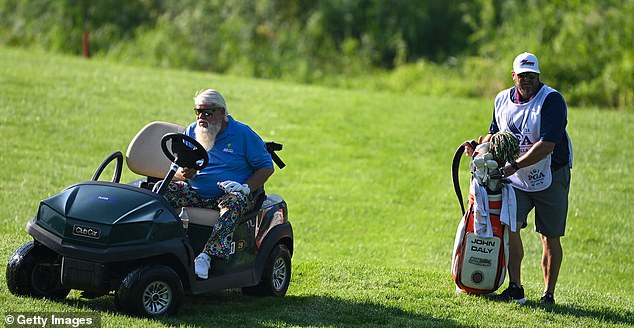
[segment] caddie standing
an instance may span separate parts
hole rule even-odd
[[[527,227],[527,217],[529,212],[535,208],[535,231],[540,233],[543,248],[542,259],[542,266],[544,282],[544,291],[540,303],[555,304],[554,293],[563,257],[563,253],[560,238],[564,235],[568,208],[568,198],[570,183],[570,170],[572,166],[572,149],[570,140],[566,131],[567,119],[567,105],[561,93],[541,82],[538,58],[533,54],[525,52],[516,57],[513,63],[512,78],[516,86],[499,92],[495,99],[493,119],[487,136],[478,142],[488,142],[492,135],[498,132],[512,132],[520,141],[520,155],[516,160],[506,164],[502,169],[504,176],[509,178],[515,190],[517,205],[517,226],[523,228]],[[521,264],[524,252],[520,231],[510,232],[509,247],[509,286],[498,297],[505,300],[514,301],[522,304],[526,301],[521,280]],[[466,153],[470,156],[474,152],[470,144],[465,142]]]

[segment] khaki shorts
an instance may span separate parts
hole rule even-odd
[[[570,169],[567,165],[552,172],[552,182],[549,188],[542,191],[534,192],[527,192],[515,189],[517,204],[517,224],[522,228],[527,227],[527,218],[530,211],[535,207],[535,231],[545,236],[552,237],[564,236],[568,207],[568,197],[571,178],[570,173]]]

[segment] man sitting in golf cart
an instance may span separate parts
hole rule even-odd
[[[238,217],[251,208],[254,202],[254,196],[252,192],[263,186],[274,171],[272,159],[262,139],[248,126],[233,119],[229,114],[224,98],[217,90],[207,89],[194,96],[196,120],[186,128],[185,134],[194,138],[206,149],[209,161],[207,166],[200,170],[189,168],[179,168],[169,185],[165,197],[173,208],[186,207],[198,207],[219,209],[220,215],[203,250],[194,260],[196,275],[202,279],[207,279],[212,257],[227,259],[230,252],[230,244]]]

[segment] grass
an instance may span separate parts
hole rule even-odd
[[[541,244],[532,224],[524,231],[525,253],[523,279],[529,300],[525,306],[496,302],[486,298],[455,294],[450,272],[450,258],[460,210],[451,186],[450,165],[454,151],[462,141],[487,131],[493,99],[480,100],[410,96],[362,91],[332,89],[203,73],[123,66],[112,63],[0,48],[0,167],[0,221],[0,270],[4,272],[6,261],[17,247],[30,239],[23,226],[34,215],[39,201],[74,183],[89,180],[102,159],[115,150],[125,150],[129,141],[144,124],[158,119],[184,125],[192,121],[192,97],[197,90],[215,86],[225,95],[231,114],[257,131],[263,138],[285,144],[281,156],[288,166],[276,172],[267,185],[267,191],[285,196],[295,234],[292,283],[285,299],[249,298],[234,290],[187,298],[177,317],[151,320],[128,317],[116,312],[111,295],[92,300],[82,299],[75,290],[62,302],[15,297],[8,292],[4,275],[0,274],[0,306],[5,312],[20,311],[100,312],[102,327],[139,326],[307,327],[450,326],[462,327],[533,326],[629,326],[634,324],[633,246],[630,239],[634,232],[633,181],[628,151],[634,148],[634,113],[587,108],[570,108],[569,131],[576,151],[567,232],[562,240],[565,256],[556,293],[558,305],[544,308],[537,303],[543,287],[540,264]],[[138,178],[124,169],[123,182]],[[466,160],[462,180],[467,181]]]

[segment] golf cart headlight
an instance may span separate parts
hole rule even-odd
[[[39,224],[45,227],[49,230],[58,233],[59,235],[63,235],[65,223],[65,218],[60,214],[45,204],[41,204],[38,211],[37,220]]]

